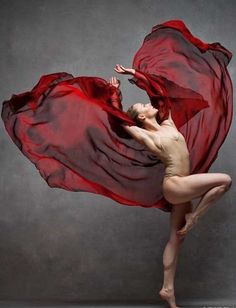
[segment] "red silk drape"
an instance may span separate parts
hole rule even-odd
[[[122,110],[111,105],[111,98],[115,90],[103,78],[83,76],[76,77],[65,72],[59,72],[42,76],[39,81],[31,91],[14,95],[3,103],[1,116],[8,134],[20,150],[36,167],[49,186],[74,191],[84,191],[104,195],[122,204],[149,207],[155,207],[167,212],[171,211],[172,205],[165,200],[162,193],[162,184],[164,173],[164,167],[161,161],[143,146],[129,136],[120,124],[125,121],[131,125],[135,124]],[[160,123],[166,116],[168,108],[172,108],[172,116],[179,130],[185,137],[190,152],[191,164],[191,173],[207,172],[217,156],[218,151],[227,135],[232,119],[232,83],[226,67],[233,55],[219,43],[208,44],[193,36],[181,20],[174,20],[154,26],[135,55],[133,61],[133,67],[138,71],[130,81],[146,91],[153,105],[158,106],[160,111],[157,119]],[[149,83],[142,80],[143,75]]]

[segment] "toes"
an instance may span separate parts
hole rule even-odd
[[[180,237],[181,237],[185,236],[187,232],[179,232],[176,234]]]
[[[179,230],[178,229],[177,234],[181,234],[186,232],[188,230],[185,228],[183,228]]]
[[[177,232],[177,236],[180,238],[184,237],[185,236],[187,232]]]
[[[192,230],[193,225],[191,224],[186,224],[186,226],[185,227],[181,229],[176,232],[178,235],[185,235],[191,228]]]
[[[187,228],[183,228],[177,231],[176,232],[177,235],[181,237],[181,236],[185,236],[188,230]]]

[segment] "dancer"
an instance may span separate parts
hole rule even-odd
[[[188,151],[184,136],[178,130],[171,116],[170,110],[168,119],[159,124],[156,120],[157,109],[150,104],[136,103],[129,108],[127,112],[137,123],[137,126],[123,125],[129,134],[139,142],[144,145],[161,159],[165,165],[166,171],[163,183],[163,190],[165,198],[174,205],[171,215],[170,222],[170,237],[163,254],[164,276],[163,286],[159,293],[161,297],[167,301],[171,308],[176,308],[174,289],[174,279],[180,246],[185,236],[198,220],[230,187],[232,182],[231,178],[228,174],[222,173],[205,173],[189,175],[189,168],[190,164]],[[135,70],[123,67],[122,65],[116,64],[115,71],[121,74],[128,74],[135,75]],[[192,212],[191,200],[201,196],[201,200]],[[121,103],[118,95],[114,95],[111,103],[118,107]],[[116,77],[112,77],[109,82],[118,89],[120,85]],[[148,80],[143,76],[143,81],[148,84]]]
[[[171,20],[154,26],[133,58],[132,68],[128,69],[118,64],[115,69],[117,73],[133,75],[129,82],[146,91],[150,100],[150,104],[135,103],[125,113],[121,104],[122,96],[117,78],[113,76],[109,82],[99,77],[82,76],[76,77],[66,72],[58,72],[42,76],[32,90],[14,95],[3,103],[1,116],[8,134],[17,147],[36,167],[42,177],[50,187],[74,191],[83,191],[103,195],[112,199],[123,205],[156,208],[170,213],[170,237],[163,254],[164,280],[160,294],[163,299],[167,300],[171,308],[176,307],[174,291],[174,279],[179,249],[186,235],[196,223],[230,187],[232,181],[230,175],[223,173],[207,173],[216,158],[231,126],[233,111],[233,89],[227,66],[233,54],[219,43],[207,43],[194,36],[181,20]],[[192,209],[192,200],[201,197],[196,209]]]

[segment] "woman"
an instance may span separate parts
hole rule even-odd
[[[155,117],[159,111],[150,104],[136,103],[129,108],[127,112],[137,123],[137,126],[123,125],[127,132],[140,143],[145,145],[148,149],[162,160],[166,169],[163,185],[163,190],[164,196],[168,201],[174,205],[171,213],[170,224],[170,237],[163,254],[164,276],[164,281],[163,286],[159,293],[162,298],[168,301],[171,308],[176,307],[174,292],[174,277],[176,269],[177,259],[180,246],[184,237],[187,233],[196,223],[201,216],[205,214],[208,209],[230,188],[232,181],[230,175],[223,173],[205,173],[189,175],[189,168],[190,164],[188,151],[184,136],[178,130],[171,116],[170,110],[168,119],[158,124]],[[121,74],[128,74],[135,75],[135,70],[123,67],[122,65],[116,64],[115,71]],[[112,77],[109,82],[118,89],[120,84],[116,77]],[[116,106],[120,108],[120,100],[118,95],[114,95],[112,103]],[[200,197],[200,201],[193,212],[191,200]]]
[[[132,69],[127,69],[118,64],[115,69],[117,73],[134,75],[129,81],[147,92],[152,104],[134,104],[127,112],[123,112],[121,102],[122,97],[118,80],[114,77],[108,82],[102,78],[83,76],[75,77],[67,72],[61,72],[43,75],[31,91],[15,95],[3,103],[1,116],[10,137],[20,150],[36,167],[49,186],[74,191],[85,191],[103,195],[128,206],[141,206],[147,208],[157,208],[170,213],[170,238],[166,246],[163,257],[164,269],[164,282],[160,294],[169,303],[171,308],[176,307],[174,292],[174,279],[179,249],[185,236],[198,220],[230,186],[232,181],[229,175],[222,173],[207,173],[228,133],[231,124],[233,100],[231,79],[226,68],[233,54],[218,43],[208,44],[193,36],[181,20],[171,20],[153,27],[151,32],[145,38],[141,47],[134,56]],[[201,196],[199,204],[193,212],[191,200]]]

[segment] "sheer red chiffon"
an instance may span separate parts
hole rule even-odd
[[[173,206],[163,197],[162,184],[164,173],[164,165],[157,157],[136,141],[125,131],[121,124],[136,125],[121,108],[121,93],[102,78],[84,76],[76,77],[65,72],[59,72],[42,76],[32,90],[14,95],[3,103],[1,115],[7,132],[12,140],[20,150],[36,167],[49,186],[72,191],[84,191],[104,195],[124,205],[150,207],[155,207],[169,213]],[[136,73],[129,81],[147,92],[153,105],[160,109],[156,120],[160,123],[167,117],[169,108],[171,108],[173,120],[180,131],[185,137],[190,152],[191,166],[191,173],[207,172],[214,161],[231,125],[233,108],[232,95],[232,82],[226,68],[233,54],[219,43],[206,43],[193,36],[181,20],[172,20],[153,27],[151,32],[146,36],[142,45],[134,56],[133,63]],[[116,104],[112,99],[117,95]]]

